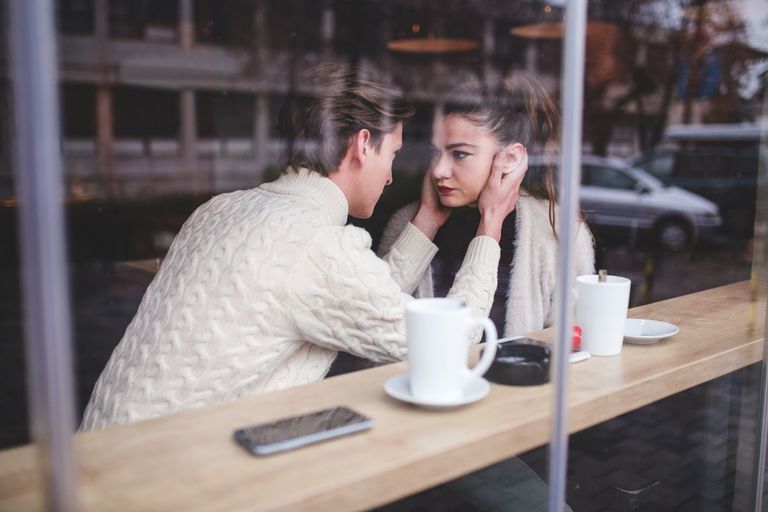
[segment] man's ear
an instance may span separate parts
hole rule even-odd
[[[508,171],[511,172],[523,166],[527,169],[528,161],[527,149],[520,142],[512,142],[501,150],[508,162]]]
[[[364,163],[371,149],[370,147],[371,135],[370,131],[366,129],[361,129],[352,135],[348,154],[354,162],[362,166]]]

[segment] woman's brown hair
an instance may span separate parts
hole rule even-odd
[[[496,136],[502,146],[517,142],[525,147],[529,156],[529,168],[523,180],[522,187],[531,196],[549,201],[549,219],[553,232],[556,237],[555,210],[557,196],[554,184],[553,170],[549,164],[552,160],[551,155],[558,149],[559,113],[549,94],[537,81],[529,77],[518,76],[504,81],[498,86],[492,87],[477,85],[462,86],[451,93],[443,106],[442,111],[444,115],[459,115],[465,117],[474,124],[487,129]],[[531,165],[532,158],[543,163],[540,165]]]

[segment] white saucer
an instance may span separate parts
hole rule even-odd
[[[490,384],[483,378],[478,378],[470,382],[465,388],[461,398],[453,401],[436,403],[431,401],[427,401],[414,397],[411,393],[408,375],[407,373],[402,373],[389,378],[384,385],[385,392],[390,396],[396,399],[406,402],[426,407],[437,408],[448,408],[455,407],[471,403],[479,400],[485,397],[490,391]]]
[[[624,335],[624,341],[636,344],[652,344],[657,342],[664,338],[676,335],[679,331],[679,328],[673,324],[655,320],[630,318],[626,320]]]

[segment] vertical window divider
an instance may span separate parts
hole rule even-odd
[[[560,285],[555,296],[555,321],[556,337],[552,371],[553,390],[550,439],[548,508],[549,512],[560,512],[564,511],[568,446],[568,420],[567,416],[569,372],[569,356],[572,333],[574,299],[572,289],[575,278],[575,267],[573,258],[576,223],[578,213],[581,164],[583,102],[587,1],[583,0],[567,0],[565,4],[565,32],[563,42],[563,85],[561,89],[561,108],[562,112],[559,187],[559,210],[558,227],[559,245],[557,281]]]
[[[48,510],[67,512],[77,510],[77,468],[73,438],[75,423],[74,398],[74,378],[71,341],[71,315],[65,250],[64,207],[65,190],[63,186],[59,118],[57,53],[53,17],[54,9],[51,0],[11,0],[10,5],[10,40],[16,140],[15,162],[19,211],[19,224],[26,354],[32,435],[38,446],[38,459]]]

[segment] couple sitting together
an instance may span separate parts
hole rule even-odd
[[[547,327],[552,322],[558,236],[555,229],[557,206],[551,170],[544,167],[528,171],[528,155],[540,155],[555,148],[558,128],[556,108],[538,83],[524,79],[507,80],[495,87],[465,86],[448,95],[432,132],[433,158],[424,178],[419,202],[403,208],[392,217],[381,242],[381,258],[372,252],[369,233],[346,223],[347,217],[370,218],[385,186],[392,182],[392,163],[402,144],[403,125],[413,112],[396,88],[362,78],[350,67],[324,64],[308,72],[303,85],[315,92],[311,104],[301,110],[284,109],[281,125],[290,142],[289,163],[280,178],[261,187],[218,195],[197,209],[182,227],[125,333],[96,384],[80,429],[91,430],[155,417],[172,412],[321,380],[341,350],[377,362],[402,361],[406,356],[404,305],[414,295],[462,298],[479,315],[490,315],[505,336]],[[577,274],[593,273],[593,242],[586,225],[580,222],[576,240]]]

